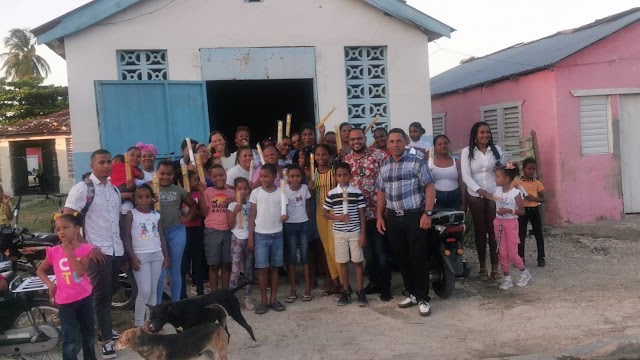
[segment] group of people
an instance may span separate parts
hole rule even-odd
[[[514,286],[508,271],[512,262],[522,273],[515,285],[525,286],[530,278],[523,261],[527,221],[531,221],[538,243],[538,266],[544,266],[544,249],[538,205],[544,201],[542,185],[535,178],[535,160],[524,160],[524,177],[520,179],[517,165],[502,161],[502,149],[493,143],[489,126],[479,121],[471,130],[469,143],[458,160],[451,155],[447,135],[436,135],[432,146],[419,138],[426,132],[419,123],[411,123],[408,134],[402,129],[373,128],[374,143],[367,147],[365,130],[342,123],[337,134],[311,124],[302,124],[298,132],[275,143],[270,138],[250,148],[250,129],[239,125],[234,137],[236,152],[230,153],[230,145],[222,131],[212,131],[207,144],[183,140],[180,160],[156,159],[158,153],[152,144],[139,143],[113,158],[107,150],[96,150],[91,156],[91,173],[69,191],[63,214],[55,223],[62,245],[49,252],[38,273],[50,288],[52,297],[58,303],[63,324],[65,358],[72,358],[78,328],[82,329],[83,347],[87,352],[93,343],[93,316],[88,316],[87,308],[95,308],[103,359],[116,357],[113,342],[119,335],[112,328],[111,297],[124,260],[132,267],[138,289],[135,308],[135,326],[143,326],[147,306],[161,302],[168,274],[171,302],[188,297],[186,276],[190,276],[198,296],[204,294],[204,283],[208,280],[211,291],[244,285],[244,307],[258,314],[286,310],[277,295],[280,272],[287,272],[291,288],[284,302],[312,301],[318,275],[325,273],[324,295],[336,295],[338,305],[348,305],[352,300],[352,289],[349,279],[349,262],[355,267],[356,304],[367,307],[367,295],[378,294],[383,302],[392,300],[390,258],[399,267],[404,285],[404,297],[397,305],[402,308],[417,306],[420,316],[429,316],[429,259],[434,248],[430,239],[431,215],[439,209],[470,209],[473,217],[481,276],[489,276],[486,267],[486,245],[488,241],[493,277],[499,279],[498,258],[504,275],[501,289]],[[296,264],[303,266],[304,292],[297,294]],[[260,293],[259,303],[254,305],[250,292],[255,271]],[[43,272],[51,266],[62,281],[50,282]],[[364,287],[365,259],[369,283]]]

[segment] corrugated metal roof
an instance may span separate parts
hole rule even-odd
[[[502,80],[510,77],[538,71],[549,67],[563,59],[598,41],[635,22],[640,20],[640,8],[634,8],[624,12],[602,19],[575,29],[558,32],[550,36],[527,43],[519,44],[480,58],[473,59],[436,76],[431,79],[431,89],[432,97],[442,96],[449,93],[468,89],[488,83]]]
[[[45,44],[65,59],[64,46],[64,37],[82,30],[118,12],[143,0],[94,0],[31,30],[37,38],[39,44]],[[449,38],[456,29],[435,19],[405,3],[405,0],[361,0],[368,4],[393,17],[416,27],[427,36],[429,41],[445,36]]]

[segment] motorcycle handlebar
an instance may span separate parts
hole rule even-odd
[[[20,209],[22,197],[20,196],[19,195],[18,200],[14,208],[14,217],[15,219],[18,215]]]

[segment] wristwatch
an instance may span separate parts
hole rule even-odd
[[[433,213],[432,210],[425,210],[424,213],[425,214],[430,217],[431,217]]]

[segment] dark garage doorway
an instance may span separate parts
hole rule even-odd
[[[251,146],[255,147],[256,142],[269,137],[275,140],[277,139],[277,120],[285,122],[287,113],[292,113],[291,133],[298,132],[301,124],[305,122],[316,123],[314,83],[314,79],[291,79],[289,80],[231,80],[207,81],[207,95],[211,130],[221,130],[228,139],[231,152],[235,150],[235,144],[233,140],[236,128],[241,125],[249,127],[251,131]]]
[[[14,191],[15,195],[24,195],[40,193],[48,194],[51,193],[59,193],[59,186],[60,178],[58,172],[57,158],[54,139],[49,140],[37,140],[11,141],[9,146],[11,157],[11,168]],[[27,148],[40,148],[42,156],[42,168],[37,169],[38,174],[31,173],[32,169],[28,169],[27,162]],[[37,177],[37,182],[33,177]]]

